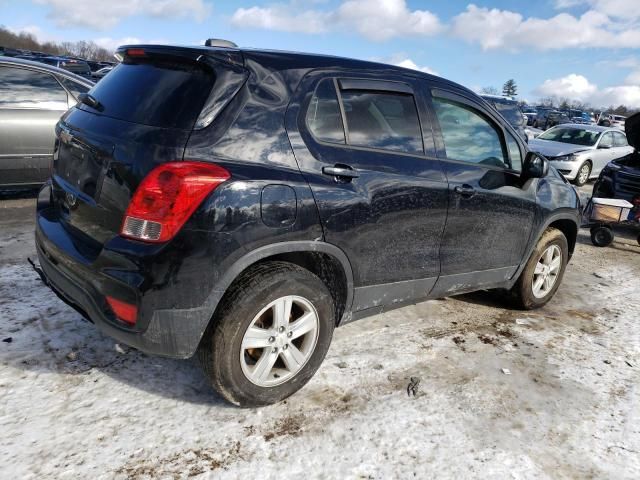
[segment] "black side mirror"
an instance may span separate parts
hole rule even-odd
[[[525,158],[522,173],[523,178],[540,178],[544,177],[548,174],[549,166],[549,162],[547,158],[536,152],[529,151]]]

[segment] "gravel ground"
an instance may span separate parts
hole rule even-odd
[[[227,405],[211,390],[194,362],[154,358],[118,345],[95,330],[45,288],[25,261],[33,255],[33,198],[0,200],[0,445],[2,478],[244,478],[258,474],[262,478],[595,478],[640,479],[640,303],[640,250],[631,231],[622,232],[610,248],[593,248],[586,231],[581,231],[577,250],[555,299],[541,311],[527,312],[511,310],[494,294],[480,293],[422,303],[350,324],[336,331],[330,352],[318,373],[303,390],[282,404],[260,409],[239,409]],[[417,383],[414,395],[408,395],[408,385]]]

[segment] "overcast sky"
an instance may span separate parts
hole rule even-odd
[[[209,37],[226,38],[242,46],[308,51],[389,62],[436,73],[474,89],[487,86],[500,86],[512,76],[519,86],[520,97],[532,101],[541,96],[553,95],[564,96],[598,105],[622,104],[640,108],[640,0],[494,0],[469,2],[453,0],[416,1],[404,0],[296,0],[277,2],[255,0],[239,1],[177,0],[0,0],[0,23],[14,31],[29,31],[42,40],[93,40],[110,49],[120,44],[141,42],[189,44],[200,43]]]

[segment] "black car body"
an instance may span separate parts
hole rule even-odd
[[[9,190],[36,188],[41,186],[50,176],[51,165],[55,139],[55,126],[59,119],[69,108],[75,104],[80,93],[87,92],[94,84],[88,80],[58,68],[17,58],[0,57],[0,189]]]
[[[45,279],[59,296],[110,336],[146,352],[180,358],[190,357],[201,347],[209,325],[231,293],[244,285],[244,273],[273,262],[281,270],[283,263],[311,273],[323,281],[331,295],[337,325],[419,301],[486,288],[513,288],[544,233],[551,228],[566,238],[569,257],[573,251],[579,222],[579,199],[573,188],[552,167],[545,176],[540,158],[538,175],[524,174],[531,169],[526,144],[506,121],[473,92],[442,78],[392,66],[335,57],[246,49],[145,45],[119,48],[122,62],[90,92],[91,98],[71,109],[58,124],[53,176],[38,199],[36,244]],[[215,190],[207,194],[170,239],[132,210],[142,189],[153,197],[155,187],[183,164],[185,169],[205,167],[217,173]]]
[[[593,197],[623,199],[632,203],[636,206],[640,206],[640,155],[637,148],[640,147],[640,114],[636,113],[626,119],[625,126],[625,131],[629,144],[636,149],[634,152],[619,159],[611,161],[602,171],[594,185],[593,192]]]
[[[571,119],[565,114],[561,112],[553,110],[543,110],[538,112],[536,119],[534,123],[534,127],[546,130],[554,126],[561,124],[571,123]]]

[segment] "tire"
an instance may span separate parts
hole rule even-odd
[[[548,228],[543,234],[539,240],[518,280],[512,289],[511,293],[520,307],[528,310],[542,307],[552,298],[560,285],[565,271],[568,260],[568,243],[566,238],[562,232],[554,228]],[[534,294],[534,281],[539,280],[541,273],[536,273],[538,264],[544,254],[550,249],[555,253],[559,251],[560,259],[557,272],[553,278],[553,282],[548,291],[538,291]]]
[[[597,226],[590,229],[592,244],[599,247],[607,247],[612,243],[614,239],[614,235],[613,231],[610,227],[606,226]]]
[[[294,264],[283,262],[267,262],[251,268],[236,281],[225,296],[197,352],[199,361],[210,382],[220,395],[233,404],[243,407],[255,407],[277,403],[301,389],[311,378],[322,363],[330,345],[336,321],[334,303],[330,293],[326,286],[316,275]],[[287,311],[286,301],[293,305],[287,318],[316,316],[315,330],[293,338],[288,329],[295,324],[286,322],[287,327],[277,327],[275,319],[286,317],[277,315],[279,305],[283,305],[279,311]],[[258,340],[245,337],[250,328],[259,330],[260,336]],[[267,347],[247,347],[245,342],[252,341],[263,342]],[[264,354],[265,365],[271,364],[263,369],[257,367]],[[302,358],[298,354],[305,356],[304,362],[290,360]],[[266,376],[258,374],[258,370],[266,372]],[[269,332],[267,341],[264,333]],[[291,363],[297,367],[290,368]]]
[[[587,183],[590,178],[591,174],[592,167],[590,161],[585,161],[580,167],[577,174],[574,180],[575,185],[582,186]]]

